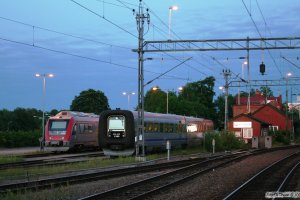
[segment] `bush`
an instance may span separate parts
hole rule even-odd
[[[277,131],[269,133],[273,138],[273,140],[276,144],[276,142],[279,143],[286,145],[288,145],[290,143],[290,139],[289,138],[290,132],[282,131]]]
[[[39,145],[39,139],[41,136],[41,131],[39,130],[35,130],[37,131],[26,131],[28,132],[22,131],[13,131],[7,132],[9,131],[1,132],[0,133],[0,147],[8,148],[17,147],[40,146]]]
[[[234,135],[233,133],[229,132],[219,132],[213,131],[211,132],[205,133],[205,137],[204,141],[205,145],[205,149],[208,151],[212,151],[212,140],[215,139],[215,151],[220,151],[238,149],[242,149],[246,148],[246,144],[241,140]]]

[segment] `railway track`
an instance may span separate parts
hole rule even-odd
[[[61,165],[66,164],[68,164],[78,162],[82,162],[85,160],[78,160],[79,158],[94,157],[104,156],[103,152],[93,152],[91,153],[84,153],[68,155],[69,154],[50,156],[50,155],[31,158],[31,160],[17,162],[0,164],[0,170],[3,170],[15,168],[22,168],[26,167],[26,168],[30,167],[43,166],[49,166],[61,164]]]
[[[108,191],[95,194],[85,197],[81,198],[81,200],[104,199],[142,199],[151,198],[151,196],[162,191],[163,190],[182,183],[202,174],[206,173],[217,168],[225,165],[232,162],[245,158],[252,153],[244,153],[242,154],[228,155],[207,160],[198,162],[181,167],[172,171],[166,172],[160,175],[146,179],[121,187],[113,189]]]
[[[278,197],[281,195],[299,195],[296,197],[300,198],[300,192],[296,193],[290,192],[286,193],[284,191],[295,191],[295,185],[291,180],[293,179],[298,182],[300,177],[299,178],[300,158],[300,151],[288,156],[276,162],[259,172],[251,178],[238,187],[224,198],[224,200],[235,199],[263,199],[267,197],[269,198]],[[283,191],[284,193],[279,193]]]
[[[145,165],[141,164],[136,165],[126,166],[123,168],[118,167],[118,168],[110,170],[106,170],[87,172],[81,172],[75,175],[67,175],[59,177],[43,179],[36,181],[27,181],[16,183],[10,184],[0,185],[0,194],[4,194],[8,192],[18,192],[27,191],[31,190],[34,191],[42,189],[51,188],[58,186],[69,185],[79,183],[89,182],[94,181],[116,177],[135,174],[139,173],[143,173],[153,171],[159,171],[168,169],[181,168],[188,165],[197,165],[200,161],[200,163],[204,164],[218,160],[223,159],[224,156],[214,156],[206,158],[196,158],[185,160],[164,163],[156,164],[149,164]],[[233,156],[237,156],[241,154],[248,154],[245,152],[237,153]],[[232,157],[232,154],[228,154],[224,157]]]
[[[202,174],[221,166],[231,162],[237,161],[251,155],[262,154],[260,153],[271,152],[268,150],[255,150],[257,151],[232,153],[221,156],[215,156],[203,158],[195,158],[195,157],[185,160],[162,163],[158,164],[152,163],[141,163],[134,165],[120,167],[95,169],[88,171],[84,171],[72,172],[72,174],[67,174],[53,177],[51,178],[44,178],[37,181],[25,181],[17,180],[18,182],[0,185],[0,194],[5,195],[9,192],[18,193],[26,191],[39,191],[43,189],[52,188],[59,186],[70,185],[80,183],[80,184],[84,183],[117,177],[123,177],[127,175],[140,174],[148,172],[163,173],[163,171],[174,171],[178,170],[187,171],[187,166],[194,166],[196,172],[191,172],[187,178],[177,178],[178,181],[174,180],[168,181],[171,185],[167,186],[155,186],[155,188],[148,189],[153,194],[160,190],[180,183],[193,178],[193,176],[197,176],[202,173]],[[144,192],[145,194],[138,193],[135,198],[143,198],[152,194]],[[82,198],[84,199],[99,199],[92,196]],[[270,150],[272,151],[284,149],[282,148],[278,148]],[[116,198],[120,198],[119,194]]]

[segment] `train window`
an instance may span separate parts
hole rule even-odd
[[[173,132],[173,124],[168,124],[168,132],[171,133]]]
[[[154,123],[153,130],[153,132],[158,132],[159,130],[159,123]]]
[[[144,132],[148,132],[148,125],[149,127],[148,123],[144,122]]]
[[[80,132],[78,133],[83,134],[85,130],[85,124],[79,124],[80,130]]]
[[[107,120],[108,122],[108,129],[109,131],[114,130],[125,130],[125,117],[120,115],[118,116],[109,116]]]
[[[178,124],[174,124],[174,133],[178,133]]]
[[[66,131],[69,120],[50,120],[49,125],[49,132],[50,130],[53,134],[55,131],[55,134],[61,133],[59,134],[65,134],[65,130]]]
[[[162,123],[159,124],[160,132],[164,132],[164,124]]]
[[[152,132],[153,130],[153,123],[149,122],[148,123],[148,127],[147,125],[148,129],[147,127],[148,131],[148,132]]]

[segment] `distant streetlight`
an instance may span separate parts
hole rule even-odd
[[[125,96],[127,95],[128,101],[128,110],[130,110],[130,96],[136,95],[135,94],[135,92],[125,92],[121,93]]]
[[[50,78],[54,77],[54,74],[49,73],[43,74],[36,73],[35,76],[38,77],[42,77],[43,79],[43,106],[42,104],[43,108],[42,129],[42,137],[40,147],[41,151],[42,150],[44,149],[45,133],[45,103],[46,87],[46,78]]]
[[[169,102],[168,104],[169,100],[169,90],[163,90],[159,87],[157,86],[155,86],[150,89],[154,91],[160,90],[166,92],[167,97],[166,100],[166,114],[170,113],[169,112]],[[183,91],[184,87],[181,86],[179,87],[178,88],[179,91]]]
[[[180,86],[179,88],[178,86],[178,89],[181,93],[184,89],[184,86]]]
[[[170,6],[169,9],[169,39],[171,39],[171,30],[172,18],[171,20],[172,16],[172,11],[174,11],[178,10],[178,6],[174,5],[172,6]]]
[[[286,75],[285,80],[286,78],[286,133],[288,130],[288,86],[287,88],[288,84],[288,78],[292,76],[292,73],[288,72]]]
[[[248,64],[247,60],[246,62],[245,60],[242,64],[242,79],[244,79],[244,66]]]

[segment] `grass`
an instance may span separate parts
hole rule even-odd
[[[38,179],[41,176],[62,173],[68,171],[72,171],[103,167],[117,166],[121,165],[137,163],[134,157],[120,157],[113,159],[93,158],[85,162],[80,163],[76,163],[65,165],[50,166],[40,167],[36,167],[24,169],[13,169],[0,171],[0,182],[4,180],[11,179],[17,179],[24,178],[30,180]],[[24,193],[16,193],[18,194],[9,193],[4,196],[0,195],[0,199],[11,200],[23,200],[27,199],[36,200],[45,199],[49,200],[60,199],[72,199],[72,193],[70,187],[66,186],[67,187],[61,187],[55,188],[48,190],[42,190],[37,192],[33,192],[29,191]],[[203,152],[203,148],[191,148],[187,149],[171,149],[171,156],[187,155],[199,153]],[[167,152],[163,152],[156,154],[150,154],[146,155],[147,161],[167,157]]]
[[[14,156],[11,155],[7,156],[0,156],[0,164],[11,163],[24,161],[24,159],[20,156]]]
[[[44,166],[40,167],[22,168],[14,168],[0,171],[0,182],[6,180],[24,179],[29,180],[35,180],[42,176],[49,175],[57,174],[72,171],[84,170],[86,169],[107,167],[114,166],[118,166],[128,164],[133,164],[139,162],[135,160],[135,157],[119,157],[114,159],[92,158],[85,162],[73,163],[64,165]],[[183,155],[187,155],[192,154],[203,152],[202,148],[191,148],[189,149],[177,149],[171,150],[171,156]],[[146,156],[146,161],[162,158],[167,158],[167,152],[162,152],[158,154],[150,154]],[[16,156],[14,157],[12,156],[2,157],[2,161],[5,162],[22,161],[24,158]]]

